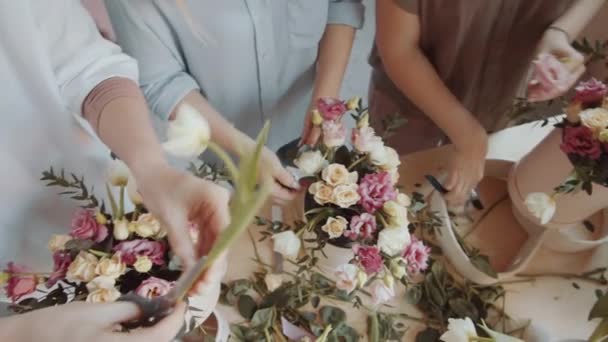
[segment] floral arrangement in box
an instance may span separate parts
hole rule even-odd
[[[592,195],[593,184],[608,188],[608,86],[602,82],[594,79],[579,83],[575,89],[576,93],[566,108],[566,118],[555,126],[562,129],[562,142],[560,146],[561,151],[566,154],[573,167],[572,173],[563,183],[556,186],[552,194],[538,193],[530,193],[526,199],[526,207],[544,224],[550,221],[556,210],[555,198],[559,195],[572,193],[582,190]]]
[[[44,172],[41,180],[51,186],[64,188],[62,193],[83,204],[72,219],[69,234],[53,236],[48,244],[54,263],[53,271],[49,273],[38,273],[11,261],[0,275],[6,295],[12,300],[14,312],[20,313],[75,301],[85,301],[95,303],[113,302],[129,292],[150,299],[167,295],[182,272],[181,262],[171,249],[164,226],[147,210],[130,171],[122,161],[114,158],[108,170],[106,188],[110,211],[85,184],[84,179],[72,174],[66,177],[65,171],[57,173],[52,169]],[[239,168],[209,140],[209,128],[203,117],[190,106],[184,105],[179,111],[176,120],[169,125],[169,140],[162,146],[172,155],[184,157],[197,157],[208,147],[215,150],[224,161],[234,187],[234,197],[230,207],[231,223],[220,236],[209,255],[222,253],[234,238],[244,230],[268,197],[267,183],[257,184],[260,152],[264,145],[269,129],[268,124],[258,137],[255,153],[242,157]],[[189,298],[189,309],[186,326],[187,332],[200,324],[211,314],[220,295],[219,283],[215,292]],[[193,167],[195,175],[208,179],[224,179],[223,174],[213,168]],[[198,224],[190,222],[189,231],[193,243],[197,243],[200,237]],[[127,213],[127,197],[135,208]],[[119,195],[115,196],[113,190],[117,190]]]

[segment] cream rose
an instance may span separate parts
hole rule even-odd
[[[411,237],[409,231],[407,227],[399,227],[397,228],[386,228],[382,230],[379,234],[378,242],[378,246],[381,251],[392,257],[402,254],[411,241]]]
[[[317,174],[320,171],[326,166],[327,162],[320,151],[310,151],[304,152],[293,162],[305,175],[309,176]]]
[[[130,173],[129,169],[126,164],[122,161],[118,159],[114,159],[110,164],[107,171],[107,176],[108,182],[114,186],[118,186],[123,187],[127,185],[129,179]]]
[[[53,236],[49,242],[48,245],[49,250],[54,253],[61,250],[64,250],[65,248],[66,243],[72,240],[72,237],[68,235],[53,235]]]
[[[411,205],[411,199],[408,195],[401,193],[399,193],[396,199],[396,202],[400,205],[404,207],[409,208]]]
[[[121,275],[125,273],[126,269],[126,264],[122,262],[121,258],[120,253],[116,253],[110,258],[105,257],[101,259],[97,265],[95,271],[97,275],[109,277],[114,279],[118,279]]]
[[[369,147],[369,154],[370,160],[374,165],[378,166],[382,165],[386,163],[388,158],[384,143],[382,141],[378,141],[374,143]]]
[[[327,219],[326,223],[322,226],[322,230],[327,233],[331,239],[337,238],[342,236],[347,227],[348,222],[345,218],[341,216],[331,217]]]
[[[66,274],[67,279],[72,282],[88,282],[95,278],[97,274],[95,272],[98,262],[98,260],[96,256],[90,253],[83,251],[81,251],[77,256],[75,260],[71,263]]]
[[[608,129],[605,129],[601,131],[598,138],[599,138],[600,141],[604,143],[608,143]]]
[[[353,184],[357,182],[358,178],[357,172],[349,172],[347,168],[343,165],[339,164],[331,164],[325,168],[322,173],[322,179],[329,185],[334,187],[339,185],[346,184]]]
[[[125,219],[117,219],[119,220],[114,220],[113,225],[113,235],[115,240],[121,241],[125,240],[129,237],[130,233],[129,228],[129,222]]]
[[[133,265],[134,269],[138,272],[141,273],[146,273],[150,271],[153,265],[153,264],[149,257],[145,256],[138,256],[135,263]]]
[[[552,218],[556,211],[556,203],[554,199],[550,196],[545,193],[531,193],[527,195],[525,200],[525,204],[527,208],[536,218],[540,220],[540,223],[544,225],[548,223]]]
[[[390,227],[406,227],[409,225],[408,214],[407,208],[401,205],[394,201],[386,201],[383,207],[383,213],[388,216],[387,221]]]
[[[388,170],[385,172],[388,172],[391,178],[391,183],[394,185],[398,183],[400,178],[399,168],[395,168],[393,169]]]
[[[332,202],[342,208],[348,208],[354,205],[359,202],[360,198],[358,191],[358,184],[349,184],[347,185],[340,185],[333,189],[333,195]]]
[[[135,233],[143,238],[158,237],[163,233],[162,228],[160,222],[151,214],[147,213],[139,216],[135,228]]]
[[[92,303],[106,303],[115,302],[122,295],[117,289],[113,288],[111,289],[99,289],[89,293],[86,299],[87,302]]]
[[[386,171],[399,169],[397,168],[401,165],[401,161],[398,154],[396,150],[390,147],[386,146],[384,147],[385,151],[385,157],[382,164],[377,164],[381,169]]]
[[[269,292],[273,292],[281,286],[283,282],[283,278],[281,274],[275,274],[269,273],[264,278],[266,286]]]
[[[580,117],[582,124],[588,127],[593,131],[595,136],[599,136],[600,132],[608,127],[608,110],[603,108],[585,109],[580,115]]]
[[[273,249],[276,252],[281,254],[286,257],[296,257],[299,252],[301,246],[301,242],[298,236],[294,232],[289,230],[273,235],[272,238],[274,244]]]
[[[113,289],[115,286],[116,282],[115,278],[104,276],[98,276],[85,285],[87,286],[86,287],[89,292],[93,292],[100,289]]]
[[[313,195],[315,200],[318,204],[323,205],[332,202],[333,198],[333,187],[329,186],[323,181],[319,181],[312,184],[309,188],[309,193]]]

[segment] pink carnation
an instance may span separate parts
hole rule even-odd
[[[341,122],[325,121],[322,125],[322,132],[323,144],[329,147],[338,147],[344,145],[346,137],[346,129]]]
[[[65,277],[72,260],[70,253],[62,251],[58,251],[53,254],[54,266],[53,272],[50,276],[45,285],[50,288],[57,283],[57,282]]]
[[[567,154],[573,154],[592,159],[593,160],[598,160],[601,156],[602,151],[600,142],[594,138],[592,130],[590,128],[580,125],[582,126],[570,127],[564,127],[564,134],[562,143],[560,147],[563,152]]]
[[[5,287],[5,294],[14,302],[16,302],[25,296],[34,292],[37,285],[37,281],[35,275],[26,275],[27,273],[31,273],[31,270],[24,266],[9,262],[6,269],[4,271],[10,276]]]
[[[592,104],[596,103],[601,102],[608,92],[608,87],[602,82],[594,78],[593,78],[588,81],[584,82],[580,82],[575,88],[576,92],[575,97],[575,101],[579,101],[583,104]]]
[[[368,275],[375,274],[381,271],[383,264],[383,260],[378,247],[374,246],[360,246],[358,245],[353,247],[354,252],[360,265]]]
[[[172,288],[173,288],[174,284],[173,282],[169,282],[163,279],[158,278],[154,277],[150,277],[141,283],[139,287],[134,291],[138,295],[150,299],[163,296],[169,293]]]
[[[165,256],[166,248],[164,244],[158,241],[154,241],[139,239],[141,240],[135,240],[122,242],[113,248],[115,252],[120,252],[122,259],[127,265],[131,265],[135,263],[138,256],[148,256],[154,265],[165,265]]]
[[[380,173],[368,174],[364,176],[359,185],[358,192],[361,197],[359,204],[363,207],[366,212],[373,214],[379,209],[382,208],[385,202],[396,199],[397,193],[394,188],[391,176],[388,172],[382,172]]]
[[[338,119],[346,112],[347,108],[344,102],[335,98],[326,97],[318,99],[317,104],[317,108],[321,114],[324,119],[330,121],[334,121]]]
[[[532,79],[528,86],[528,100],[532,102],[544,101],[552,99],[564,94],[573,86],[584,70],[584,68],[580,68],[576,73],[571,72],[569,68],[563,63],[558,60],[553,54],[547,53],[541,53],[533,63],[533,72]]]
[[[352,143],[354,147],[357,151],[362,153],[366,153],[370,152],[376,148],[381,144],[383,145],[382,139],[376,135],[374,129],[368,125],[367,127],[357,128],[352,128]]]
[[[374,216],[368,213],[364,213],[358,216],[353,216],[351,220],[349,229],[344,232],[344,236],[352,240],[356,240],[360,238],[364,240],[370,238],[377,228],[376,220]]]
[[[423,242],[419,240],[414,236],[412,236],[412,241],[405,250],[403,256],[406,261],[408,273],[414,275],[419,273],[427,269],[429,257],[431,250],[428,246],[425,246]]]
[[[95,218],[95,215],[91,210],[78,210],[73,219],[71,225],[72,230],[71,232],[71,236],[80,240],[92,240],[95,242],[101,242],[106,239],[108,235],[108,228],[98,223]]]

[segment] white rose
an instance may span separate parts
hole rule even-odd
[[[151,214],[147,213],[139,216],[135,226],[135,233],[143,238],[156,237],[162,235],[162,230],[160,222]]]
[[[98,263],[98,260],[96,256],[90,253],[83,251],[81,251],[77,256],[75,260],[71,263],[66,274],[67,281],[76,282],[88,282],[95,278],[97,274],[96,274],[95,270]]]
[[[594,108],[585,110],[580,114],[580,119],[582,123],[593,131],[595,136],[597,137],[601,131],[608,127],[608,110],[603,108]]]
[[[177,157],[190,158],[197,157],[205,151],[210,140],[210,129],[207,120],[193,107],[184,103],[179,108],[175,119],[169,125],[167,135],[168,141],[163,144],[164,149],[169,153]]]
[[[281,286],[283,282],[283,278],[281,274],[273,274],[269,273],[264,278],[266,286],[269,292],[273,292]]]
[[[106,276],[98,276],[85,285],[87,286],[86,287],[89,292],[93,292],[99,289],[113,289],[115,285],[116,281],[115,278],[110,277]]]
[[[113,225],[113,235],[115,240],[121,241],[125,240],[129,237],[130,233],[129,228],[129,223],[127,220],[123,219],[117,219],[119,220],[114,220]]]
[[[324,169],[322,173],[322,179],[329,185],[333,187],[344,184],[354,184],[358,181],[358,176],[357,172],[349,172],[347,168],[343,165],[333,163],[335,164],[331,164]]]
[[[281,254],[286,257],[296,257],[299,252],[301,246],[301,242],[297,235],[292,231],[285,231],[280,233],[276,234],[272,237],[274,244],[274,251]]]
[[[409,225],[408,214],[407,208],[401,205],[394,201],[387,201],[383,206],[383,211],[388,217],[387,222],[390,227],[406,227]]]
[[[309,193],[313,195],[315,200],[318,204],[323,205],[332,202],[333,198],[333,188],[322,181],[317,182],[312,184],[308,189]]]
[[[48,245],[49,250],[54,253],[58,251],[64,250],[65,248],[66,243],[72,240],[72,237],[68,235],[53,235],[53,236],[49,242]]]
[[[375,281],[371,289],[372,295],[372,299],[375,305],[379,305],[387,302],[391,300],[395,295],[394,287],[392,286],[389,287],[384,281]]]
[[[149,257],[147,256],[137,256],[136,262],[132,265],[137,272],[142,273],[146,273],[150,271],[153,265],[153,264]]]
[[[127,193],[131,202],[136,206],[144,204],[143,203],[143,199],[137,188],[137,184],[133,175],[130,175],[127,185]]]
[[[342,236],[348,225],[348,221],[344,217],[338,216],[336,217],[331,217],[327,219],[326,223],[322,226],[322,230],[328,234],[330,239],[338,238]]]
[[[309,176],[314,175],[321,171],[325,166],[327,162],[320,151],[308,151],[303,153],[293,162],[305,175]]]
[[[474,338],[478,337],[475,326],[469,317],[464,318],[466,319],[458,319],[448,318],[448,330],[439,338],[445,342],[467,342]]]
[[[87,302],[92,303],[108,303],[115,302],[122,295],[117,289],[113,288],[111,289],[100,289],[90,292],[86,299]]]
[[[556,211],[556,203],[554,199],[550,196],[545,193],[531,193],[526,196],[525,204],[527,208],[535,217],[539,219],[541,224],[545,225],[551,220]]]
[[[121,258],[120,253],[116,253],[110,258],[105,257],[101,259],[97,265],[95,271],[97,275],[104,276],[116,279],[120,277],[121,275],[125,273],[126,269],[126,264],[122,262]]]
[[[336,286],[337,288],[346,292],[350,293],[356,289],[359,280],[358,278],[359,268],[352,264],[345,264],[340,266],[336,269],[335,276],[337,277]]]
[[[391,183],[394,185],[398,183],[400,178],[399,168],[395,168],[385,171],[390,174],[391,179]]]
[[[407,208],[411,206],[411,199],[408,195],[401,193],[399,193],[396,199],[396,202],[400,205]]]
[[[332,196],[332,202],[342,208],[348,208],[354,205],[359,202],[360,198],[358,191],[358,184],[349,184],[347,185],[340,185],[334,188]]]
[[[107,171],[107,176],[108,182],[114,186],[123,187],[127,185],[130,174],[130,170],[124,162],[118,159],[113,159],[110,164]]]
[[[384,162],[378,165],[381,169],[386,171],[391,170],[397,170],[401,163],[401,161],[398,154],[396,150],[390,147],[386,146],[384,147],[385,151],[385,155]]]
[[[381,141],[376,141],[368,147],[370,160],[374,165],[378,166],[382,165],[386,163],[388,157],[386,151],[384,143]]]
[[[404,252],[404,251],[411,241],[411,237],[409,231],[407,227],[399,227],[397,228],[386,228],[380,231],[378,239],[378,246],[381,250],[383,252],[392,257],[399,255]]]

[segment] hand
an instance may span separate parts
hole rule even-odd
[[[300,190],[299,183],[295,180],[293,175],[288,172],[282,165],[276,154],[267,148],[263,149],[261,159],[261,173],[270,173],[273,179],[272,190],[272,195],[274,200],[278,205],[294,199],[296,195],[296,192]]]
[[[553,28],[549,28],[545,32],[538,46],[538,53],[549,53],[554,55],[561,61],[568,66],[568,67],[573,74],[582,74],[584,71],[584,64],[585,60],[583,55],[575,49],[572,46],[566,33]]]
[[[138,187],[147,209],[161,221],[168,231],[168,237],[172,248],[181,259],[186,270],[193,266],[197,258],[207,254],[211,249],[222,230],[226,228],[229,222],[229,211],[228,207],[229,191],[211,182],[200,179],[171,167],[162,161],[161,163],[146,166],[142,172],[135,174]],[[225,255],[207,271],[194,291],[200,293],[209,287],[220,283],[226,268]],[[195,223],[200,229],[198,246],[194,246],[188,230],[189,222]]]
[[[485,169],[485,164],[487,152],[488,138],[484,129],[480,126],[473,135],[468,132],[460,144],[455,144],[455,152],[450,162],[448,172],[448,177],[444,186],[449,192],[445,197],[448,202],[451,206],[462,206],[470,197],[471,191],[476,187],[483,177]]]
[[[305,145],[309,145],[311,146],[316,145],[321,135],[321,127],[313,124],[312,119],[312,113],[315,105],[311,105],[306,114],[304,119],[302,135],[301,136],[300,146]]]
[[[37,310],[29,313],[0,320],[0,326],[7,326],[0,331],[1,340],[22,341],[37,341],[58,342],[73,341],[104,342],[108,341],[125,342],[172,341],[184,325],[185,304],[179,304],[172,314],[162,320],[153,327],[132,331],[128,333],[117,332],[116,328],[118,324],[136,319],[140,313],[136,305],[124,302],[118,303],[96,304],[81,302],[77,302],[69,304]],[[15,333],[9,339],[5,334],[11,330]]]

